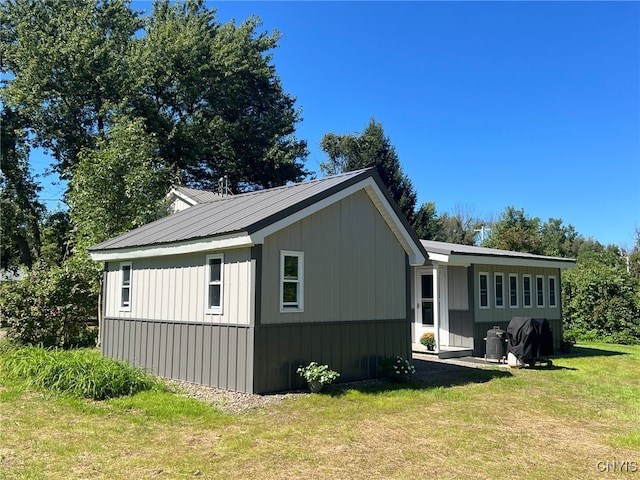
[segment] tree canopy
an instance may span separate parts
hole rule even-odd
[[[413,221],[417,195],[408,176],[404,173],[397,154],[389,139],[385,135],[381,124],[372,119],[361,134],[350,134],[338,135],[331,133],[324,135],[319,144],[328,157],[328,161],[321,163],[320,170],[328,174],[336,174],[365,168],[374,167],[402,212],[410,223]]]
[[[202,0],[187,0],[174,4],[166,0],[155,0],[151,14],[144,17],[125,0],[57,0],[41,1],[18,0],[3,2],[0,7],[2,61],[0,68],[5,77],[0,94],[0,100],[25,118],[31,143],[46,148],[54,158],[53,166],[64,178],[71,179],[83,149],[95,149],[117,122],[142,118],[145,132],[158,138],[158,156],[179,174],[184,185],[209,188],[223,175],[227,175],[234,189],[249,189],[269,187],[303,179],[307,174],[302,163],[307,155],[306,143],[295,138],[295,126],[301,119],[300,111],[294,108],[295,99],[283,91],[269,52],[278,46],[279,33],[259,33],[259,19],[252,17],[240,24],[221,24],[216,18],[215,9],[207,8]]]

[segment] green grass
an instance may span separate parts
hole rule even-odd
[[[501,479],[602,478],[596,462],[636,462],[640,468],[640,346],[580,345],[571,355],[555,358],[553,369],[498,370],[461,369],[434,373],[421,382],[344,390],[331,387],[325,394],[300,396],[237,416],[222,414],[204,403],[167,392],[150,390],[129,396],[99,402],[75,397],[55,395],[30,387],[20,378],[0,376],[0,479],[109,478],[294,478],[383,479],[448,478]],[[616,472],[615,478],[639,478],[640,472]]]

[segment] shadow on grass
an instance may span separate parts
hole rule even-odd
[[[331,385],[324,393],[333,396],[341,396],[350,390],[356,390],[365,393],[376,394],[399,390],[424,390],[457,386],[472,383],[485,383],[498,378],[505,378],[513,376],[508,370],[478,368],[449,364],[442,362],[437,363],[424,360],[414,359],[413,363],[416,368],[416,374],[404,382],[395,381],[385,378]]]
[[[554,355],[554,358],[565,358],[588,357],[603,357],[623,355],[627,355],[627,353],[618,351],[609,350],[598,348],[593,348],[581,346],[573,346],[570,352]]]

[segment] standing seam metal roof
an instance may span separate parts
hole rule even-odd
[[[116,249],[169,243],[247,231],[251,233],[353,184],[373,174],[374,169],[364,169],[304,182],[217,199],[196,205],[145,225],[91,247],[91,251]]]

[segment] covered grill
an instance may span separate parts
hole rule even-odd
[[[536,362],[545,362],[549,366],[552,362],[547,358],[553,354],[553,334],[547,319],[541,319],[526,317],[513,317],[507,328],[508,346],[509,353],[513,354],[520,362],[526,365],[535,365]]]

